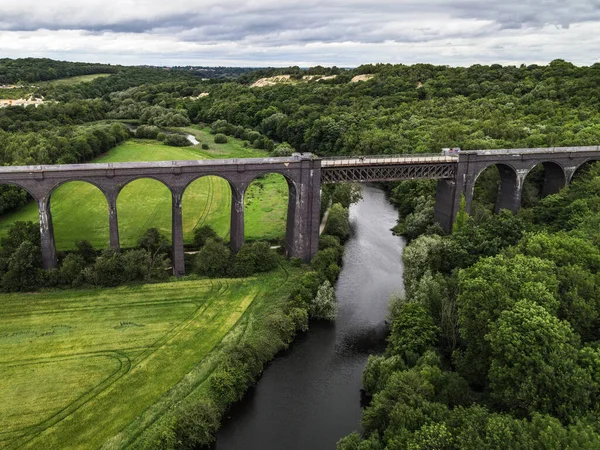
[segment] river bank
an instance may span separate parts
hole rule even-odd
[[[403,239],[392,235],[391,229],[396,223],[397,213],[382,190],[366,185],[363,189],[363,200],[350,208],[350,221],[355,232],[346,244],[342,270],[336,286],[339,314],[335,323],[313,323],[309,332],[299,337],[290,350],[279,356],[265,371],[258,385],[250,390],[243,400],[232,408],[217,437],[216,448],[220,450],[252,449],[319,449],[334,448],[336,441],[360,426],[361,404],[361,376],[369,354],[383,348],[386,328],[385,323],[390,295],[403,292],[401,255],[404,245]]]

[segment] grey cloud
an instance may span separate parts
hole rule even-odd
[[[248,2],[237,0],[202,9],[190,3],[188,9],[178,6],[175,13],[150,5],[136,16],[128,10],[113,15],[85,14],[85,8],[75,16],[60,10],[60,1],[50,14],[41,14],[12,7],[12,11],[5,11],[0,5],[0,30],[31,31],[40,29],[57,30],[85,30],[92,32],[174,34],[184,41],[195,42],[246,41],[253,42],[262,40],[264,46],[273,46],[322,42],[345,42],[378,43],[388,41],[411,43],[453,38],[481,36],[494,33],[499,29],[519,29],[525,27],[540,27],[550,24],[565,28],[574,23],[600,20],[600,0],[564,0],[526,1],[513,0],[486,2],[472,0],[372,1],[310,1],[305,3],[276,1]],[[454,19],[490,21],[493,25],[483,30],[466,28],[455,30],[446,30],[435,25]],[[432,23],[418,34],[410,29],[385,27],[395,21],[401,23],[412,17]],[[108,0],[106,8],[127,8],[114,3]]]

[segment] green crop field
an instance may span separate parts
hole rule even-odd
[[[107,247],[109,240],[107,203],[102,193],[92,185],[82,182],[71,182],[61,186],[52,194],[51,205],[57,250],[68,250],[74,248],[75,241],[87,239],[97,248]],[[121,246],[134,247],[140,235],[148,228],[156,227],[170,238],[171,228],[171,197],[167,187],[155,180],[141,178],[124,187],[119,196],[117,204]],[[273,174],[256,181],[249,188],[245,197],[245,235],[248,240],[264,239],[274,241],[284,237],[288,190],[287,184],[282,176]],[[194,228],[206,224],[211,225],[223,238],[228,239],[231,201],[230,187],[226,181],[218,177],[211,176],[201,178],[192,183],[186,191],[183,198],[184,241],[191,242]],[[259,150],[244,148],[239,141],[231,139],[227,144],[210,144],[209,150],[201,150],[200,146],[179,148],[166,146],[156,141],[134,139],[125,142],[93,162],[148,161],[254,157],[265,156],[265,152]],[[13,213],[0,217],[0,236],[4,235],[11,224],[17,220],[38,222],[37,204],[31,203]],[[213,137],[205,129],[189,128],[200,142],[209,142]]]
[[[251,324],[285,301],[297,269],[280,270],[246,279],[197,280],[82,291],[73,290],[26,294],[4,294],[0,298],[0,448],[98,448],[110,438],[122,447],[176,402],[189,395],[192,390],[201,389],[206,378],[213,370],[223,343],[231,339],[239,340],[250,332]]]

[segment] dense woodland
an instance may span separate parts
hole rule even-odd
[[[525,190],[524,209],[518,214],[491,214],[498,176],[492,169],[477,184],[473,214],[460,213],[451,234],[444,234],[433,221],[434,183],[408,182],[387,186],[402,218],[395,231],[411,240],[404,254],[406,296],[393,302],[386,353],[371,357],[362,382],[371,399],[362,418],[363,434],[355,433],[340,441],[339,449],[527,449],[600,448],[600,279],[600,167],[593,167],[560,193],[542,199],[539,188],[544,172],[534,174]],[[438,153],[441,147],[459,146],[466,149],[600,144],[600,64],[580,68],[559,59],[546,66],[476,66],[461,68],[426,65],[367,65],[354,69],[266,69],[245,73],[234,81],[203,81],[186,70],[160,70],[149,68],[114,68],[114,75],[74,86],[44,85],[37,92],[49,101],[40,107],[0,108],[0,163],[5,165],[85,162],[130,137],[121,120],[164,128],[199,123],[209,124],[216,135],[233,135],[277,155],[307,150],[322,155],[351,154]],[[121,254],[95,251],[82,242],[78,251],[64,256],[60,270],[41,273],[36,227],[20,223],[1,244],[0,269],[4,290],[28,290],[43,286],[104,285],[161,278],[170,254],[161,237],[151,230],[138,248]],[[307,316],[327,318],[335,316],[327,299],[339,271],[343,242],[350,233],[346,209],[354,193],[325,191],[334,203],[327,232],[309,273],[291,296],[287,320],[290,335],[306,326]],[[197,235],[198,256],[190,263],[201,276],[242,276],[265,269],[277,259],[263,244],[252,244],[235,256],[207,229]],[[211,411],[200,411],[197,421],[163,433],[152,445],[174,432],[180,442],[207,443],[227,405],[240,398],[247,384],[256,378],[258,369],[240,363],[215,381],[215,391],[222,394]],[[26,79],[15,62],[1,60],[0,71],[9,82],[45,80],[89,70],[108,71],[92,65],[55,66],[42,60],[21,62],[36,74]],[[0,213],[17,208],[27,200],[26,193],[4,186],[0,192]],[[251,89],[250,85],[257,78],[291,73],[293,82]],[[337,75],[324,81],[303,81],[303,74]],[[369,81],[349,82],[358,74],[375,75]]]

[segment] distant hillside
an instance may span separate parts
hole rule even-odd
[[[114,73],[118,71],[120,66],[116,66],[108,64],[79,63],[75,62],[57,61],[45,58],[32,58],[12,59],[4,58],[0,60],[0,84],[27,83],[52,80],[71,77],[102,73]]]

